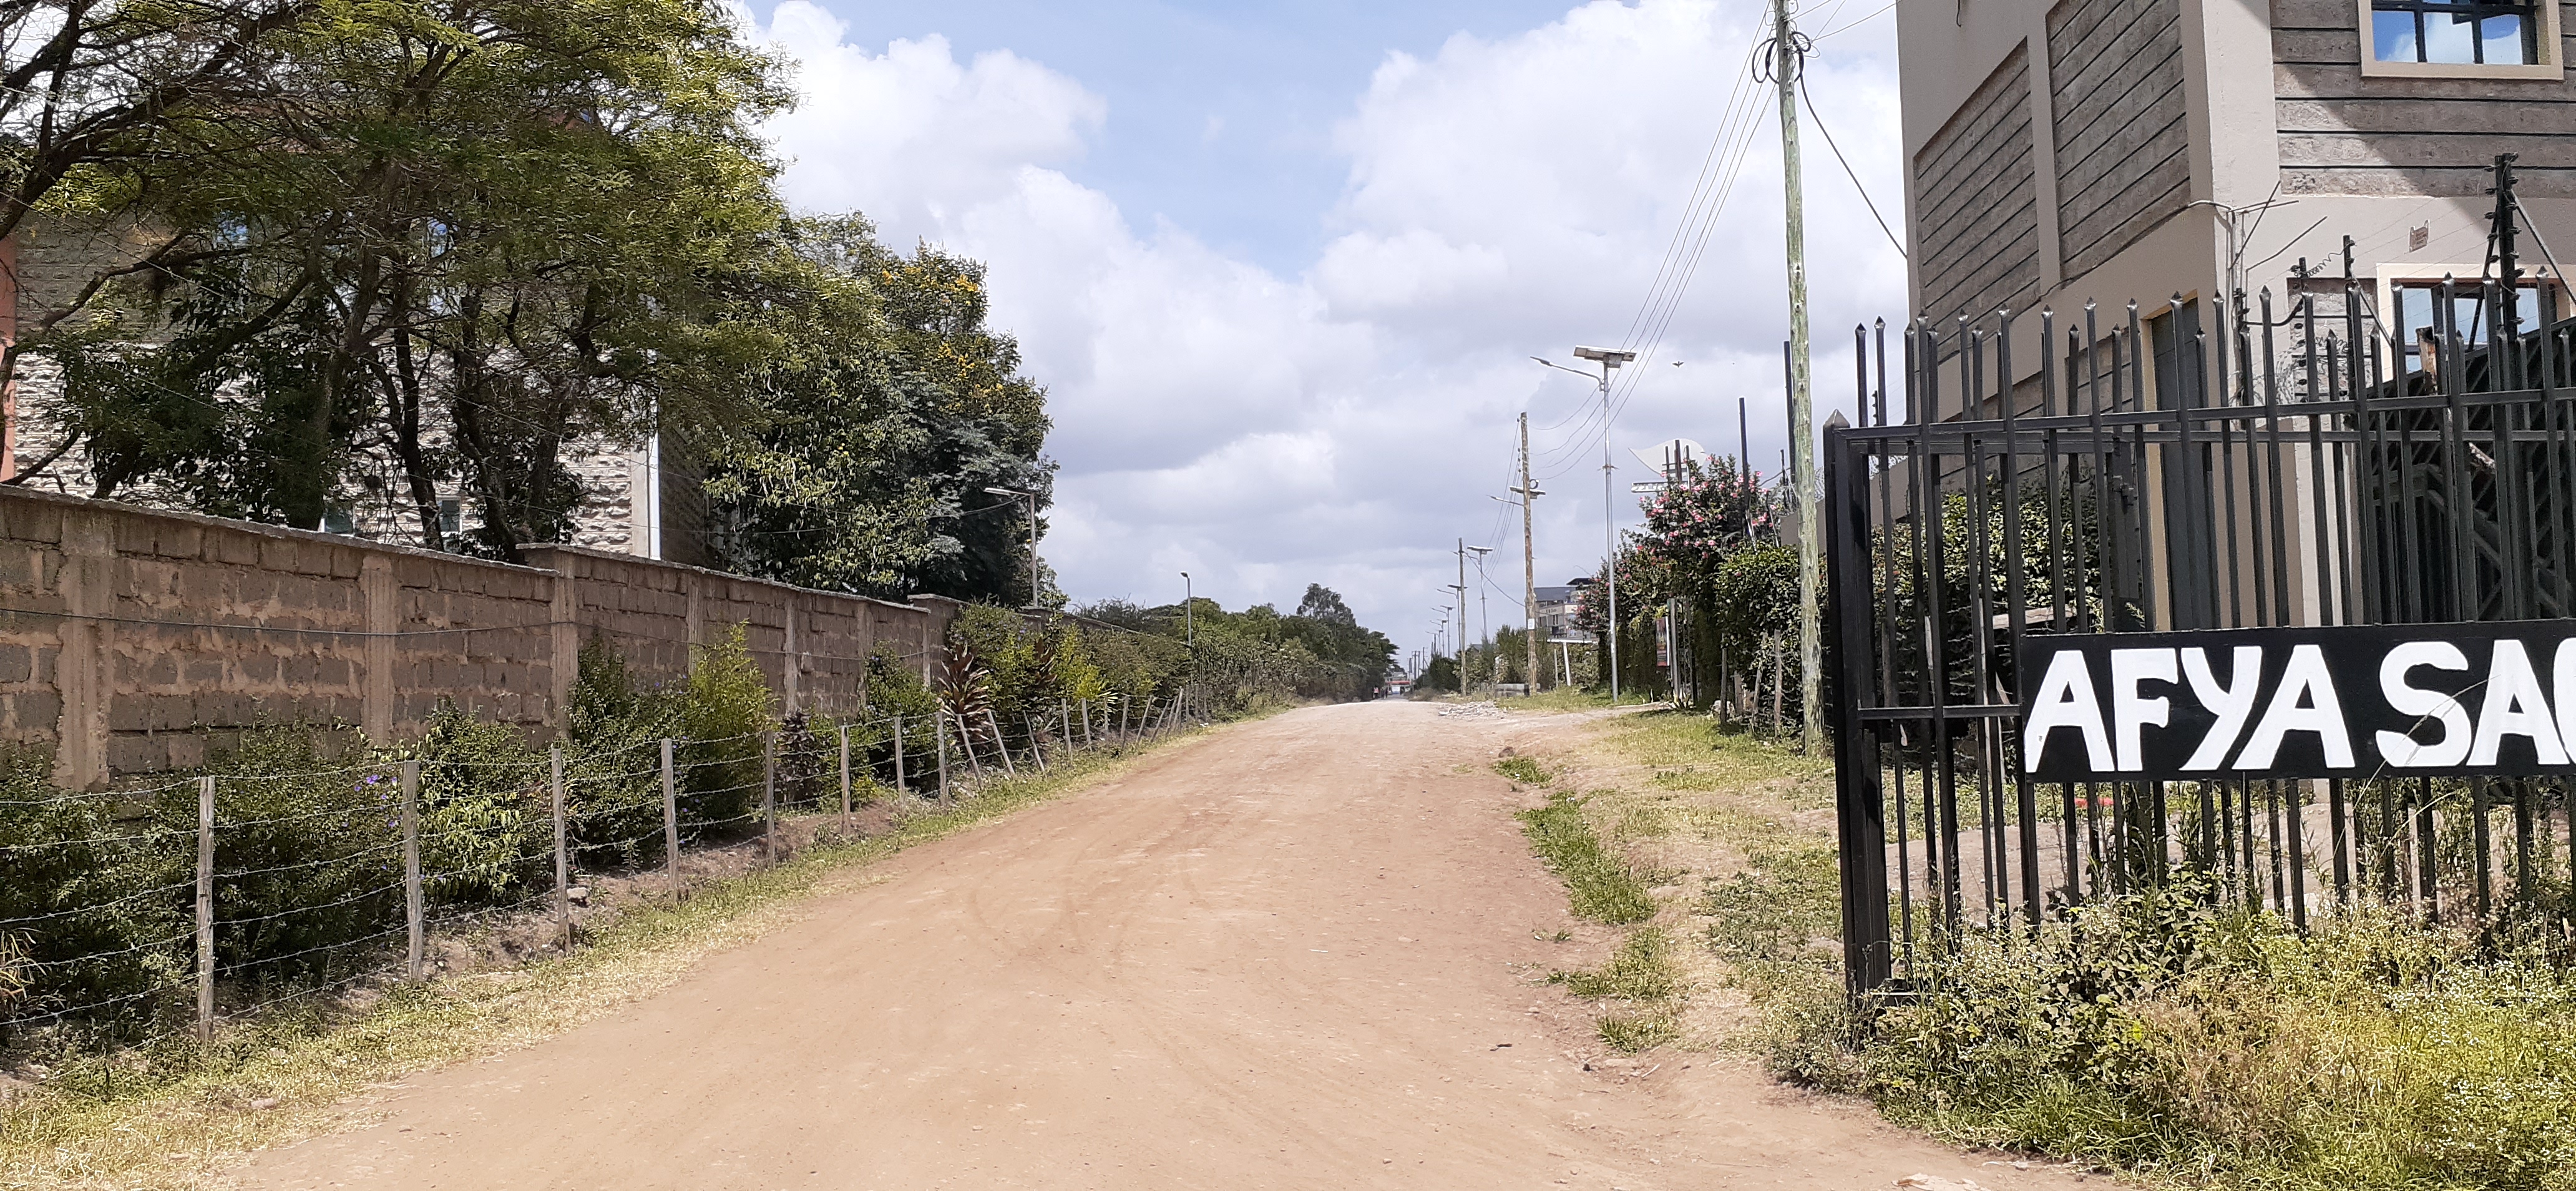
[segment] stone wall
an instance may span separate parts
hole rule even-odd
[[[644,683],[685,676],[690,647],[735,622],[790,709],[864,706],[864,659],[881,642],[926,673],[958,604],[929,596],[904,604],[807,589],[575,546],[533,549],[529,566],[513,566],[323,534],[0,486],[0,739],[54,747],[57,781],[93,789],[120,775],[194,766],[243,729],[265,722],[305,722],[355,730],[378,742],[410,736],[443,699],[541,736],[559,726],[584,641],[612,642]]]

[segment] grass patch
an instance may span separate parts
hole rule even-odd
[[[1682,1031],[1676,1014],[1658,1011],[1605,1016],[1596,1022],[1597,1035],[1604,1043],[1620,1053],[1633,1055],[1679,1039]]]
[[[427,1068],[530,1045],[668,987],[709,955],[747,943],[800,918],[807,896],[846,888],[873,861],[1109,779],[1150,745],[1117,754],[1091,754],[1061,762],[1048,775],[998,781],[948,810],[926,807],[900,819],[888,834],[816,847],[779,864],[695,889],[682,903],[641,907],[598,930],[582,950],[508,971],[389,989],[367,1008],[332,1011],[315,1006],[226,1030],[208,1045],[172,1040],[156,1050],[69,1059],[42,1083],[0,1096],[0,1189],[88,1189],[197,1186],[227,1157],[315,1132],[329,1124],[336,1104],[356,1092]]]
[[[1683,992],[1683,981],[1675,966],[1674,941],[1664,928],[1648,926],[1632,932],[1601,968],[1553,972],[1549,980],[1586,999],[1620,1002],[1621,1008],[1596,1019],[1596,1034],[1607,1045],[1620,1053],[1635,1054],[1681,1037],[1679,1014],[1672,1002]]]
[[[1563,713],[1605,709],[1611,706],[1606,690],[1569,686],[1561,686],[1526,696],[1502,696],[1496,700],[1498,706],[1506,710],[1539,713]]]
[[[1552,779],[1550,773],[1534,759],[1526,756],[1515,755],[1496,762],[1494,768],[1497,773],[1517,783],[1528,785],[1544,785]]]
[[[1567,884],[1572,912],[1579,917],[1615,926],[1642,921],[1654,915],[1655,905],[1631,865],[1607,849],[1584,813],[1584,800],[1565,790],[1551,793],[1545,806],[1516,812],[1541,860]]]
[[[1589,999],[1612,998],[1637,1001],[1661,1001],[1679,992],[1679,979],[1672,966],[1673,943],[1667,931],[1658,927],[1648,927],[1633,931],[1600,969],[1563,971],[1551,974],[1551,982],[1563,984],[1570,992]]]

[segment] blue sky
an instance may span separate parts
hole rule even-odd
[[[1778,344],[1785,333],[1779,160],[1769,98],[1746,77],[1746,55],[1768,29],[1760,0],[1232,5],[777,1],[750,10],[750,35],[797,61],[802,104],[772,125],[790,201],[812,211],[864,211],[896,245],[927,239],[987,262],[997,322],[1020,337],[1029,373],[1049,387],[1059,474],[1045,553],[1074,599],[1176,600],[1181,569],[1225,604],[1293,603],[1309,581],[1328,583],[1408,650],[1428,643],[1459,538],[1493,547],[1488,607],[1497,626],[1520,618],[1518,532],[1507,515],[1515,414],[1532,414],[1541,583],[1590,571],[1602,553],[1601,419],[1584,383],[1531,362],[1585,342],[1634,346],[1651,360],[1622,385],[1608,441],[1620,466],[1609,513],[1634,525],[1630,450],[1682,435],[1718,447],[1733,443],[1737,397],[1750,401],[1755,466],[1771,472],[1784,442]],[[1902,316],[1904,268],[1838,167],[1815,145],[1806,168],[1819,404],[1850,408],[1849,327],[1872,316]],[[1809,76],[1824,119],[1891,220],[1901,214],[1891,22],[1874,0],[1820,0],[1802,19],[1822,37]]]

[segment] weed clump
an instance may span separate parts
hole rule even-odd
[[[1621,925],[1643,921],[1654,913],[1655,905],[1631,866],[1605,846],[1584,815],[1583,800],[1568,791],[1551,792],[1546,805],[1516,813],[1541,860],[1567,883],[1572,911],[1576,916],[1611,925]]]
[[[2305,937],[2271,915],[2224,905],[2187,880],[2081,907],[2033,941],[2015,931],[1969,933],[1949,955],[1917,951],[1917,992],[1864,1022],[1851,1017],[1827,981],[1782,999],[1776,1014],[1797,1027],[1774,1038],[1770,1062],[1780,1074],[1869,1094],[1893,1117],[1964,1140],[2094,1159],[2142,1170],[2265,1187],[2576,1191],[2576,979],[2553,957],[2482,944],[2471,931],[2429,928],[2391,910],[2367,905],[2317,922]]]
[[[1526,785],[1543,785],[1551,780],[1549,773],[1534,759],[1526,756],[1514,755],[1495,762],[1494,768],[1499,774],[1514,782]]]
[[[1671,1003],[1683,992],[1682,981],[1673,964],[1674,941],[1662,927],[1644,927],[1630,934],[1606,963],[1596,969],[1553,972],[1549,982],[1561,984],[1574,994],[1588,999],[1619,1002],[1621,1008],[1596,1020],[1597,1035],[1614,1050],[1634,1054],[1680,1037],[1677,1007]]]

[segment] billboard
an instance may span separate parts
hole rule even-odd
[[[2576,620],[2253,629],[2165,633],[2024,636],[2018,675],[2024,772],[2040,781],[2187,780],[2455,775],[2524,776],[2576,773]]]

